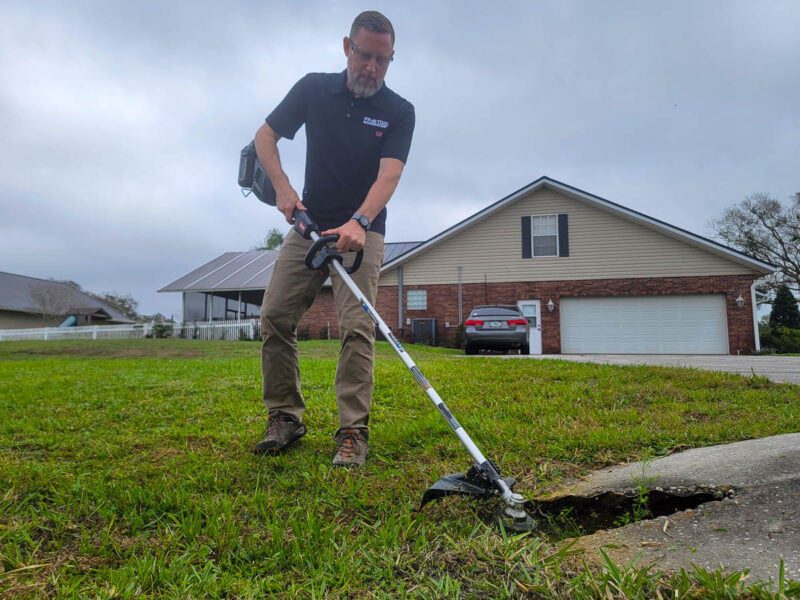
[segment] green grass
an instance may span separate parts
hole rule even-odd
[[[0,343],[0,596],[7,597],[343,597],[656,597],[710,597],[734,588],[753,597],[774,597],[763,588],[715,572],[663,573],[634,566],[587,566],[560,543],[558,532],[507,538],[482,523],[488,509],[463,499],[449,499],[417,510],[422,492],[441,475],[468,467],[468,455],[387,344],[378,344],[368,467],[359,471],[336,470],[330,466],[337,423],[333,378],[338,347],[336,342],[302,342],[301,351],[309,433],[295,449],[280,457],[256,458],[250,452],[267,423],[260,398],[259,346],[255,342],[146,341],[10,342]],[[446,349],[409,346],[410,354],[484,452],[520,481],[517,489],[529,497],[553,489],[566,479],[608,464],[665,454],[682,449],[800,430],[798,387],[719,373],[642,366],[618,367],[555,361],[511,361],[465,357]],[[800,598],[800,588],[787,582],[783,594]]]

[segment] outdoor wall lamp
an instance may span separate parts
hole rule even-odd
[[[549,299],[546,305],[549,312],[553,312],[555,305],[551,298]]]
[[[740,308],[740,309],[744,307],[745,302],[744,298],[740,294],[736,299],[735,301],[738,308]]]

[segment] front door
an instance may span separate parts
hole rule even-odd
[[[524,301],[518,301],[518,306],[527,320],[529,329],[529,354],[542,354],[541,323],[541,315],[540,308],[541,304],[540,300],[526,300]]]

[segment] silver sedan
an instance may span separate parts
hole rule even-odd
[[[522,354],[529,354],[528,323],[521,311],[514,305],[483,305],[474,307],[464,324],[465,332],[465,351],[468,355],[475,354],[482,349],[497,349],[502,350],[519,349]]]

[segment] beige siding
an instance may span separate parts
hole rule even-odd
[[[754,270],[694,245],[552,190],[543,189],[506,207],[415,257],[404,265],[404,285],[457,283],[459,266],[463,266],[462,283],[498,282],[566,280],[755,274]],[[565,213],[569,215],[569,257],[541,257],[523,260],[521,246],[521,216]],[[396,269],[381,275],[380,285],[397,285]]]
[[[11,329],[38,328],[48,326],[57,325],[64,319],[59,319],[57,322],[45,323],[40,315],[36,315],[14,311],[0,310],[0,329]]]

